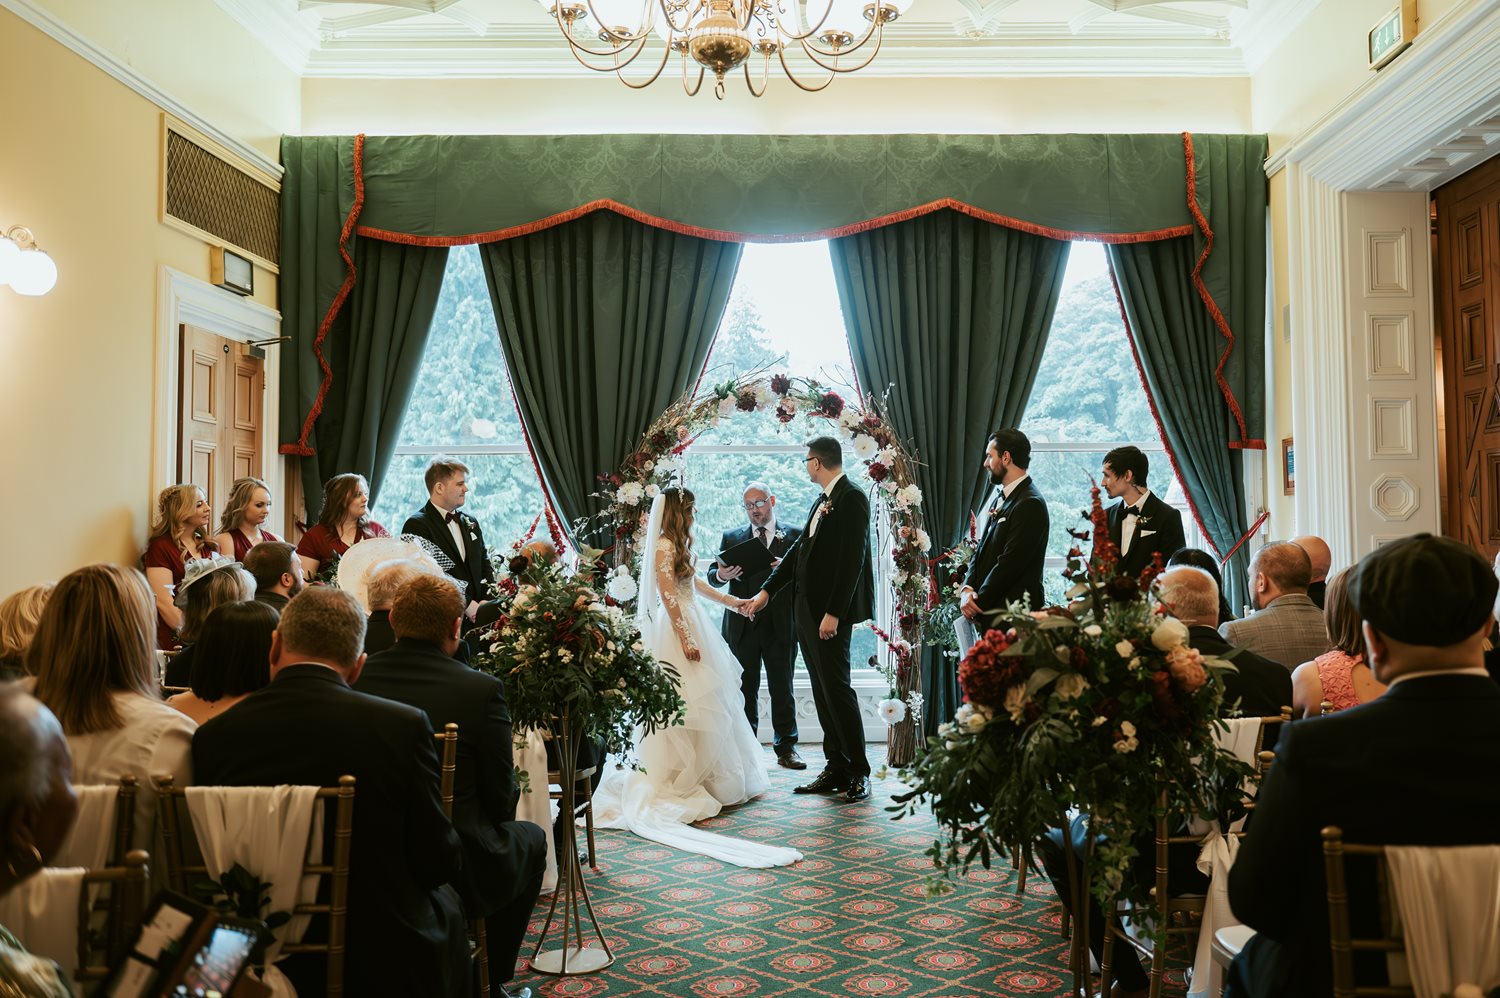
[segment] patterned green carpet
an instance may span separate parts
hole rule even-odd
[[[1060,934],[1061,909],[1046,878],[1028,876],[1024,895],[1016,895],[1016,875],[1009,867],[975,871],[967,882],[943,897],[927,898],[924,883],[931,864],[923,854],[936,829],[931,820],[893,820],[885,809],[901,786],[891,779],[876,783],[872,801],[856,806],[790,792],[804,775],[776,768],[769,793],[701,825],[730,835],[798,848],[807,858],[795,867],[753,871],[672,850],[617,830],[597,833],[599,872],[584,871],[591,899],[617,962],[598,974],[558,979],[521,968],[514,983],[546,996],[680,996],[684,998],[776,998],[780,996],[903,996],[907,998],[976,998],[995,995],[1062,996],[1067,988],[1065,945]],[[530,955],[550,898],[543,897],[522,957]],[[1181,994],[1180,965],[1169,976],[1167,994]],[[813,747],[803,754],[815,774],[823,762]],[[883,747],[870,746],[872,760],[883,759]]]

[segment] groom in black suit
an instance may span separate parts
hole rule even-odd
[[[479,522],[461,511],[469,490],[467,466],[455,460],[439,457],[430,462],[423,479],[429,491],[429,501],[422,509],[406,520],[401,532],[424,538],[438,546],[454,564],[447,574],[465,584],[466,616],[468,622],[474,621],[482,603],[488,600],[493,574]]]
[[[1006,427],[992,434],[987,443],[984,467],[998,491],[984,513],[979,541],[972,559],[960,581],[962,585],[960,607],[965,617],[973,620],[1005,609],[1008,605],[1024,599],[1033,610],[1044,607],[1043,572],[1050,520],[1046,502],[1029,475],[1030,441],[1022,431]]]
[[[1181,513],[1147,488],[1149,463],[1145,454],[1136,446],[1124,446],[1109,451],[1104,457],[1100,483],[1111,498],[1120,500],[1106,509],[1110,539],[1120,552],[1117,573],[1136,576],[1151,565],[1155,556],[1159,554],[1164,567],[1171,556],[1186,545]]]
[[[770,696],[775,750],[779,765],[792,769],[807,768],[795,749],[798,738],[793,690],[796,644],[793,607],[790,596],[781,596],[753,619],[726,608],[723,619],[722,634],[741,666],[746,715],[752,729],[758,733],[758,712],[761,671],[763,662]],[[742,567],[718,560],[707,570],[707,582],[717,587],[728,583],[730,595],[744,599],[752,597],[762,588],[781,558],[802,533],[798,528],[781,526],[776,517],[776,498],[765,483],[755,481],[748,484],[742,493],[748,524],[722,532],[720,554],[755,539],[767,548],[773,559],[770,567],[747,575]]]
[[[841,794],[846,801],[857,802],[870,798],[870,765],[865,753],[863,725],[857,696],[850,683],[850,647],[853,625],[872,618],[874,584],[869,544],[870,512],[868,498],[843,475],[841,445],[831,437],[818,437],[808,442],[805,463],[809,477],[824,492],[813,505],[801,536],[793,543],[748,608],[758,614],[780,590],[792,586],[797,635],[812,682],[815,705],[824,734],[825,770],[809,784],[795,788],[798,793]]]

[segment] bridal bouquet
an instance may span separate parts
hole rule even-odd
[[[574,730],[616,745],[629,744],[636,726],[650,730],[682,723],[683,701],[679,695],[680,675],[645,650],[633,620],[620,607],[607,604],[590,575],[568,576],[561,568],[531,565],[503,609],[503,616],[479,638],[480,651],[472,659],[476,668],[502,678],[515,728],[554,729],[557,717],[567,710]]]
[[[1145,902],[1147,892],[1129,877],[1139,838],[1153,829],[1160,791],[1166,790],[1168,812],[1216,816],[1221,786],[1238,788],[1249,769],[1215,743],[1226,661],[1205,657],[1187,645],[1188,628],[1153,608],[1148,597],[1157,567],[1137,577],[1118,575],[1096,487],[1091,521],[1099,541],[1087,560],[1078,545],[1071,550],[1068,572],[1076,608],[1047,614],[999,613],[960,664],[958,676],[965,702],[903,776],[913,789],[900,806],[909,814],[928,801],[943,833],[928,851],[935,865],[950,875],[978,861],[988,868],[993,850],[1008,857],[1024,882],[1037,843],[1049,830],[1065,826],[1067,811],[1075,807],[1088,814],[1099,845],[1089,852],[1083,877],[1104,904],[1119,896]],[[1087,532],[1072,532],[1080,546],[1088,540]]]

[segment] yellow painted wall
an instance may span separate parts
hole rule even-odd
[[[59,266],[59,284],[45,297],[26,299],[0,286],[0,522],[7,523],[6,557],[0,560],[0,596],[95,560],[134,563],[141,551],[153,502],[151,476],[154,345],[159,267],[166,265],[207,280],[209,253],[206,244],[158,222],[160,111],[155,106],[9,12],[0,12],[0,94],[5,94],[5,155],[0,157],[0,225],[26,224]],[[191,93],[184,86],[179,95],[212,121],[281,121],[279,129],[296,129],[297,103],[273,96],[286,88],[264,87],[242,95],[252,113],[220,104],[211,87]],[[275,281],[262,272],[256,299],[275,307]],[[268,125],[236,136],[268,148]],[[129,4],[79,4],[104,8]]]
[[[678,83],[667,79],[642,92],[631,91],[610,76],[585,79],[539,80],[450,79],[438,80],[310,79],[303,83],[302,125],[304,134],[444,134],[590,134],[629,132],[768,134],[1113,132],[1250,131],[1250,94],[1248,78],[1166,79],[945,79],[907,80],[853,77],[836,80],[827,92],[808,96],[782,80],[759,100],[746,94],[741,80],[731,80],[725,102],[716,101],[707,90],[689,99]]]

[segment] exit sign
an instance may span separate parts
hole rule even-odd
[[[1409,46],[1416,29],[1416,0],[1403,0],[1377,23],[1368,33],[1368,67],[1373,70],[1383,67]]]

